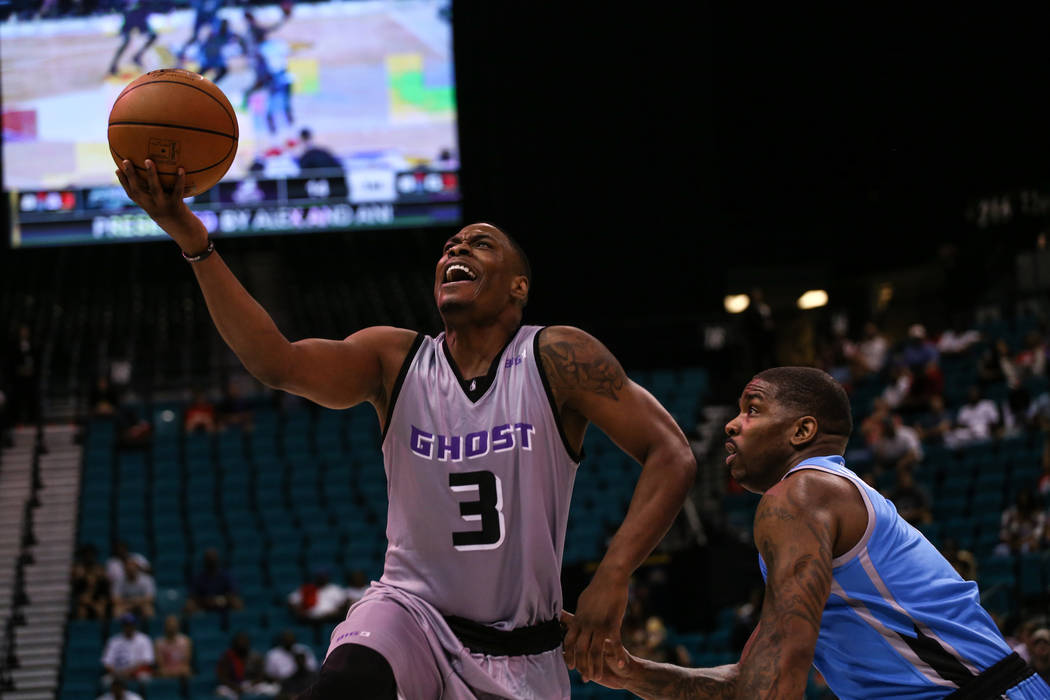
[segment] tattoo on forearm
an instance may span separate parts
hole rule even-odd
[[[720,667],[708,669],[686,669],[668,665],[659,667],[667,672],[643,680],[632,688],[633,692],[644,697],[663,700],[696,700],[697,698],[715,700],[731,700],[736,697],[737,680],[735,667]]]
[[[550,381],[559,386],[582,389],[617,401],[625,383],[625,375],[619,364],[611,354],[603,348],[601,353],[580,352],[586,348],[585,344],[568,341],[555,341],[542,344],[540,356],[545,371]]]
[[[789,636],[795,636],[801,632],[791,621],[801,620],[813,638],[817,637],[831,582],[832,537],[829,525],[810,517],[799,517],[805,510],[805,504],[795,502],[789,491],[787,497],[790,508],[761,502],[755,518],[756,543],[766,564],[768,573],[767,599],[763,606],[760,631],[749,654],[740,681],[743,697],[780,698],[797,698],[805,685],[806,675],[790,664],[796,664],[798,659],[783,659],[783,653]]]

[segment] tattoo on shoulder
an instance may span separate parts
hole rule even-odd
[[[624,386],[626,377],[620,365],[610,352],[600,345],[570,340],[553,340],[540,343],[540,358],[549,381],[553,384],[562,387],[587,391],[618,401],[620,392]]]

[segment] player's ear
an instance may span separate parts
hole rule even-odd
[[[816,418],[812,416],[803,416],[795,421],[794,425],[794,429],[790,439],[791,443],[794,447],[802,447],[809,443],[817,436],[818,430],[818,424]]]
[[[529,293],[529,282],[527,277],[523,275],[514,276],[511,286],[511,296],[520,303],[523,307],[527,304]]]

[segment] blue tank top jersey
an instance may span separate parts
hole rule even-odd
[[[851,550],[833,560],[831,592],[824,609],[813,663],[841,700],[868,698],[943,698],[968,680],[1012,653],[990,616],[980,605],[977,583],[963,580],[930,542],[898,515],[895,506],[846,467],[841,456],[810,458],[784,475],[808,468],[844,477],[857,487],[869,512],[865,534]],[[1050,697],[1037,687],[1038,694],[1008,692],[1008,697]],[[768,573],[760,555],[759,562],[764,579]]]

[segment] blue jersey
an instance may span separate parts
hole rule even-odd
[[[844,466],[841,456],[808,459],[784,475],[807,468],[841,476],[856,485],[868,511],[868,524],[859,542],[849,551],[833,560],[831,590],[823,614],[813,662],[834,693],[843,700],[866,698],[942,698],[1012,653],[989,614],[980,606],[977,583],[963,580],[936,548],[898,514],[893,504]],[[1010,698],[1050,698],[1050,688],[1036,676],[1007,693]],[[768,572],[759,557],[763,578]]]

